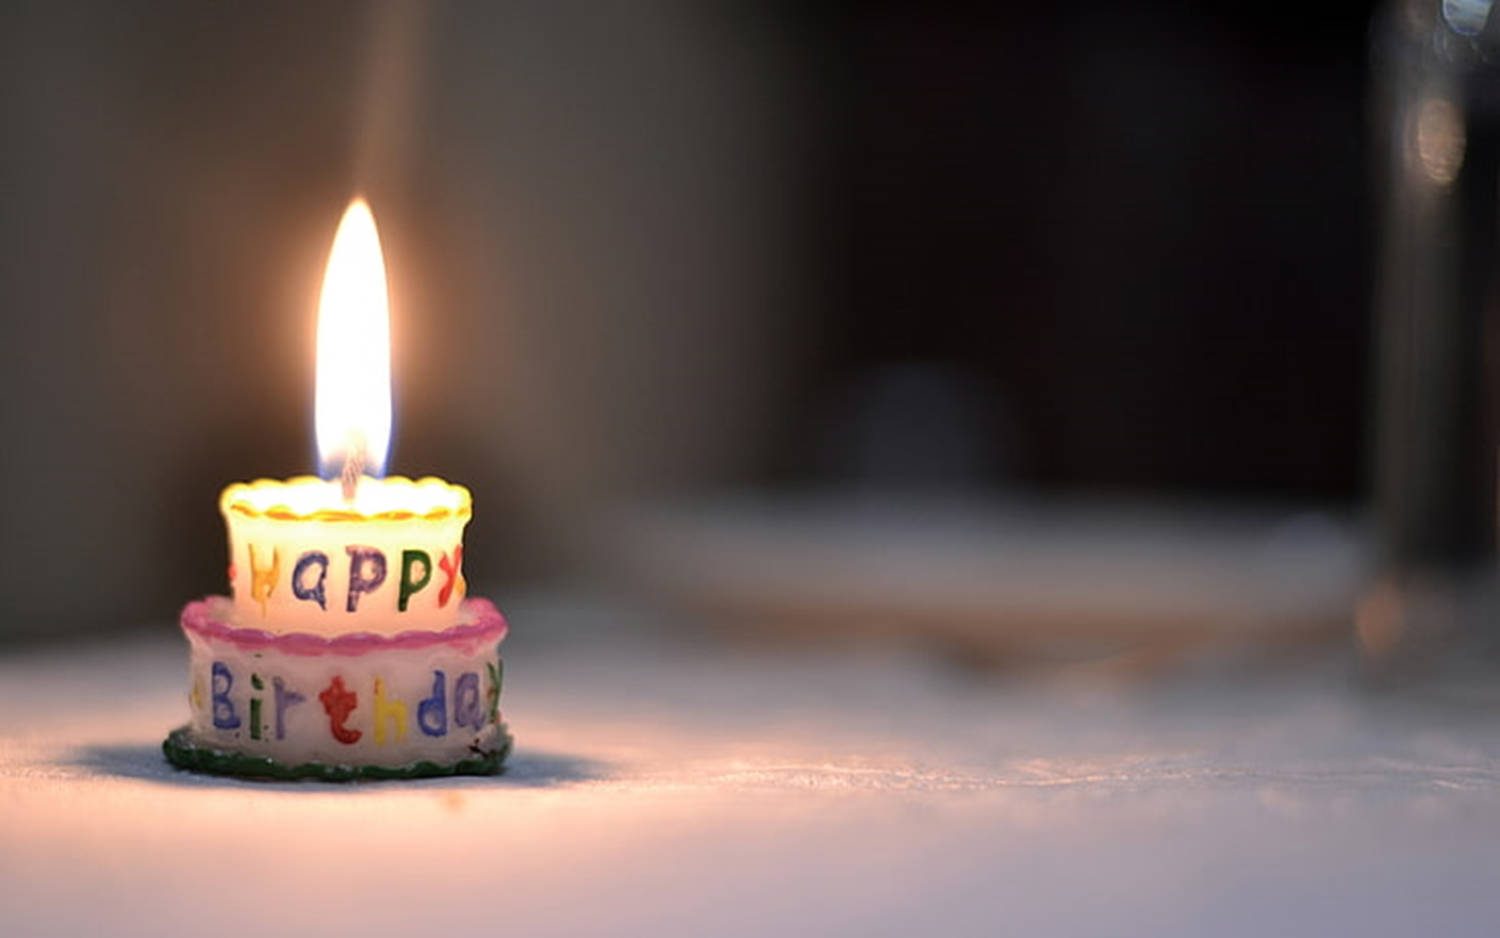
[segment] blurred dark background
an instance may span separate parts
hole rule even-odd
[[[1366,4],[1319,5],[1320,16],[1295,20],[1267,5],[1102,4],[1037,5],[998,17],[911,6],[852,8],[824,22],[820,44],[843,60],[827,222],[837,246],[826,268],[836,285],[814,396],[901,362],[939,362],[980,394],[1004,471],[1029,484],[1267,493],[1349,499],[1358,491],[1362,395],[1368,339],[1365,121]]]
[[[931,4],[270,3],[9,3],[0,9],[0,415],[1,632],[33,635],[59,628],[170,620],[182,600],[222,589],[223,537],[215,498],[227,481],[311,471],[312,341],[316,293],[334,228],[350,195],[366,192],[381,226],[392,288],[397,411],[392,471],[464,481],[478,499],[467,552],[470,580],[504,589],[574,577],[590,563],[594,521],[621,505],[714,492],[931,492],[983,499],[1016,493],[1306,502],[1353,510],[1367,492],[1373,219],[1367,69],[1371,4],[1327,3],[1295,13],[1267,4],[1020,4],[986,12]]]

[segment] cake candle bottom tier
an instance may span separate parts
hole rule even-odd
[[[494,773],[499,770],[512,743],[498,708],[504,674],[498,647],[507,630],[504,620],[489,601],[469,598],[462,606],[459,624],[449,629],[384,635],[353,633],[330,637],[302,633],[278,634],[231,625],[228,600],[217,597],[187,605],[181,623],[190,645],[190,722],[163,743],[167,759],[179,767],[222,774],[280,778],[307,777],[334,779]]]

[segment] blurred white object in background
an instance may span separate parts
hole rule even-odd
[[[643,508],[624,516],[610,534],[608,559],[617,574],[663,601],[762,632],[816,636],[831,634],[918,637],[950,642],[981,658],[1004,653],[1116,650],[1133,646],[1172,651],[1208,643],[1279,643],[1346,635],[1366,561],[1362,539],[1348,520],[1323,511],[1216,504],[1173,505],[1078,498],[1060,501],[848,497],[739,497]]]

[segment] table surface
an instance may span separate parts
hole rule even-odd
[[[512,613],[504,710],[519,743],[503,777],[344,785],[246,782],[177,773],[160,759],[159,738],[184,718],[185,646],[171,628],[78,650],[12,651],[0,657],[0,926],[5,935],[523,934],[528,935],[997,934],[1191,935],[1493,933],[1500,910],[1500,695],[1373,695],[1357,691],[1337,656],[1263,669],[1211,668],[1140,686],[968,674],[921,652],[731,646],[613,624],[596,604],[541,603]]]

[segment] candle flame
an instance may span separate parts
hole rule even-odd
[[[322,287],[318,314],[315,413],[315,429],[320,461],[325,474],[342,476],[345,500],[353,500],[355,483],[362,474],[383,475],[391,435],[390,338],[387,284],[379,237],[371,209],[365,199],[355,198],[345,212],[334,239]]]

